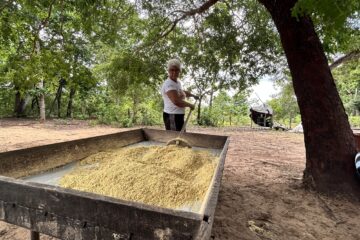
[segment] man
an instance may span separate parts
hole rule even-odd
[[[185,97],[194,97],[195,99],[199,98],[188,91],[183,91],[181,83],[178,79],[179,75],[181,71],[181,62],[177,59],[170,59],[167,64],[168,70],[168,78],[163,84],[161,89],[161,93],[163,98],[164,104],[163,118],[166,130],[181,131],[184,123],[185,108],[188,107],[192,110],[195,108],[195,105],[185,101]]]

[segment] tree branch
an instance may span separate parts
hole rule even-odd
[[[64,47],[64,42],[65,40],[63,31],[64,19],[64,0],[61,0],[60,7],[61,5],[60,20],[60,34],[62,38],[61,42],[63,49]]]
[[[181,16],[176,19],[175,20],[172,24],[168,25],[167,29],[168,28],[170,27],[170,29],[169,29],[162,34],[160,35],[159,39],[166,37],[169,33],[173,31],[178,23],[188,17],[193,16],[197,14],[200,14],[204,12],[219,1],[220,0],[208,0],[208,1],[204,3],[204,4],[197,8],[192,9],[188,11],[184,11],[178,10],[175,12],[181,12],[182,14]]]
[[[35,33],[33,42],[33,46],[32,53],[34,53],[36,48],[36,42],[38,41],[39,35],[40,32],[42,28],[46,27],[51,16],[53,4],[54,4],[56,0],[53,0],[50,5],[48,10],[48,14],[46,18],[41,21]]]
[[[220,1],[221,0],[208,0],[208,1],[201,5],[200,7],[192,9],[188,11],[178,10],[173,11],[171,14],[176,13],[181,13],[183,14],[165,27],[165,31],[163,33],[159,34],[159,37],[151,43],[142,45],[135,49],[135,53],[140,51],[146,47],[156,44],[157,42],[163,38],[164,38],[172,32],[180,21],[185,19],[186,18],[194,15],[203,13],[216,3]]]
[[[342,57],[341,57],[335,61],[329,66],[331,70],[332,70],[337,67],[343,63],[344,63],[351,60],[358,59],[360,58],[360,50],[355,50],[351,52]]]

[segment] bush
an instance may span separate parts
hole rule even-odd
[[[352,128],[353,127],[360,127],[360,116],[349,116],[349,122]]]
[[[160,107],[150,103],[144,103],[140,105],[138,113],[139,116],[138,117],[137,124],[146,125],[152,125],[161,124],[162,122],[162,111]]]
[[[200,121],[198,123],[199,125],[204,126],[210,126],[214,127],[218,126],[218,122],[215,117],[208,109],[204,109],[204,110],[200,116]]]
[[[127,113],[121,106],[111,103],[107,104],[103,103],[98,106],[96,113],[96,115],[99,122],[99,123],[108,124],[120,123],[121,125],[126,127],[130,126],[131,118],[130,120]]]

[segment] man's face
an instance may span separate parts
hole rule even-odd
[[[176,81],[178,78],[180,73],[180,69],[175,66],[171,66],[168,70],[168,74],[170,79]]]

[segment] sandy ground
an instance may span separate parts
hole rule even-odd
[[[302,134],[267,131],[250,131],[239,128],[216,129],[212,128],[190,128],[189,131],[213,134],[229,135],[231,140],[227,155],[223,178],[213,228],[213,236],[217,239],[272,239],[276,240],[307,239],[360,239],[360,202],[353,200],[345,199],[340,196],[326,196],[304,189],[301,183],[302,172],[305,166],[305,152]],[[45,124],[39,124],[35,121],[13,120],[0,120],[0,151],[6,151],[104,134],[128,130],[101,126],[92,127],[81,121],[49,121]],[[7,240],[17,240],[30,239],[28,230],[0,222],[0,239]],[[41,236],[41,239],[55,239],[45,236]]]

